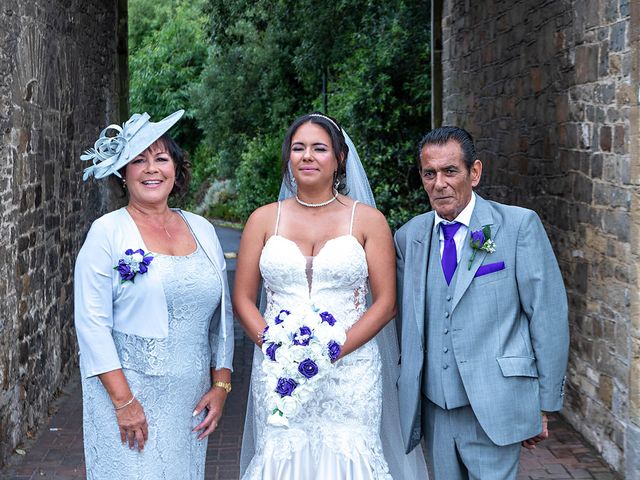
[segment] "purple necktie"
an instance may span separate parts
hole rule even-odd
[[[441,262],[445,278],[448,285],[449,285],[457,266],[457,254],[456,245],[453,237],[462,225],[461,223],[457,222],[446,224],[444,222],[439,224],[442,230],[444,239],[444,245]]]

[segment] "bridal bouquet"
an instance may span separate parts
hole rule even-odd
[[[263,334],[263,343],[262,350],[266,357],[262,362],[268,394],[267,403],[271,412],[267,422],[272,425],[289,426],[289,421],[313,395],[321,381],[334,366],[333,363],[339,356],[346,337],[345,330],[337,324],[333,315],[309,305],[300,305],[290,311],[282,309],[273,319],[267,319],[267,326]]]

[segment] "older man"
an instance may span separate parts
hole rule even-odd
[[[480,182],[482,166],[469,133],[458,127],[442,127],[427,133],[420,145],[420,175],[433,210],[412,219],[396,233],[398,280],[399,325],[401,340],[401,373],[398,383],[406,450],[414,449],[424,433],[436,480],[479,479],[516,479],[521,444],[530,448],[548,436],[546,412],[558,411],[562,406],[564,382],[569,342],[566,295],[557,262],[542,224],[534,211],[485,200],[472,191]]]

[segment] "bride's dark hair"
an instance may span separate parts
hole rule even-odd
[[[345,194],[347,189],[345,180],[346,174],[346,160],[349,150],[344,137],[343,133],[336,120],[331,117],[320,112],[313,112],[297,118],[288,129],[282,145],[282,173],[285,184],[290,191],[295,192],[295,188],[293,184],[293,180],[289,172],[289,164],[292,139],[299,127],[306,123],[313,123],[323,128],[329,135],[338,165],[336,176],[339,183],[337,189],[339,193]]]

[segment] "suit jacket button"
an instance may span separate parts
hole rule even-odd
[[[444,332],[445,335],[448,334],[449,331],[447,327],[446,329],[445,327]]]
[[[451,301],[452,300],[452,296],[451,295],[447,295],[446,298],[447,301]]]
[[[446,317],[444,318],[448,318],[449,316],[449,312],[445,312],[444,316]]]
[[[444,347],[443,350],[444,353],[447,353],[448,352],[448,348],[446,347]]]
[[[444,370],[448,369],[448,364],[444,364],[443,367]]]

